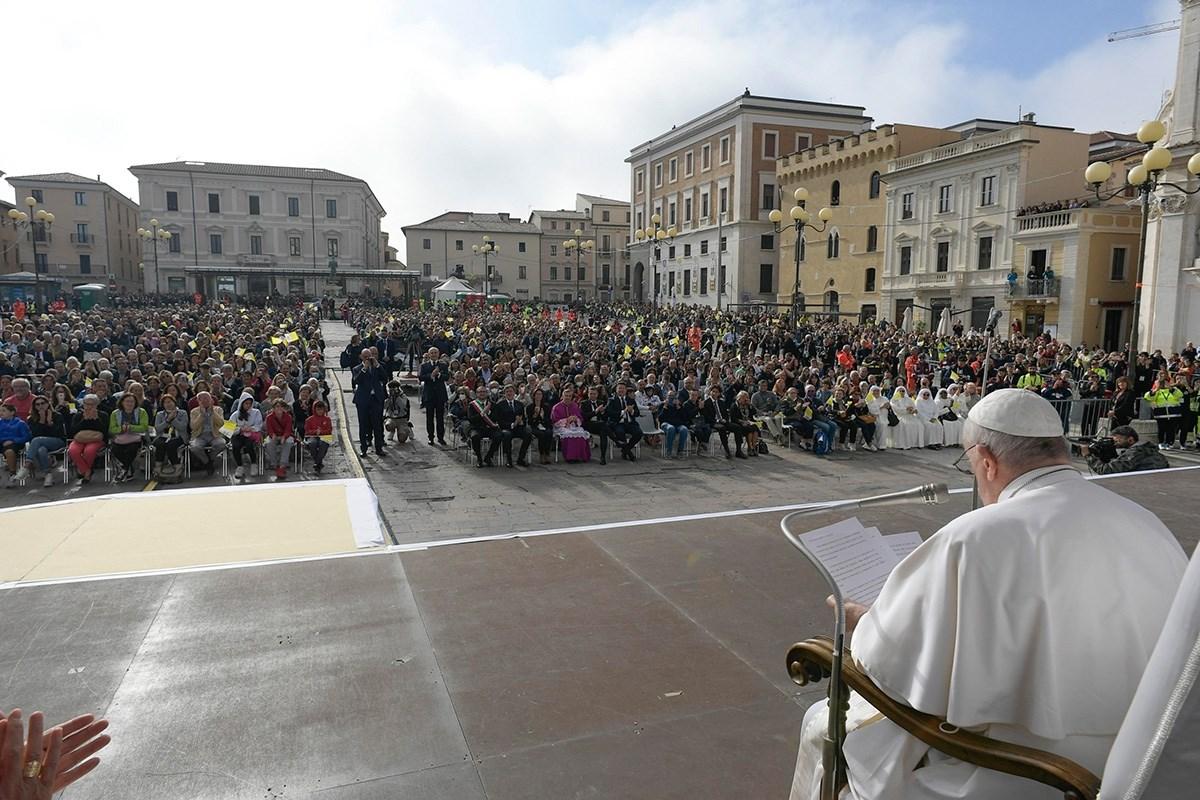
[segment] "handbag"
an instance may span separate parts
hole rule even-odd
[[[142,438],[141,435],[134,432],[123,432],[115,435],[113,439],[113,444],[124,445],[131,444],[140,442]]]
[[[865,424],[875,424],[877,420],[876,415],[868,414],[863,414],[858,416],[859,421]]]
[[[761,455],[765,455],[769,453],[768,446],[766,442],[760,439],[757,444],[757,452]]]
[[[894,427],[899,425],[899,420],[897,416],[893,410],[889,407],[887,410],[888,419],[888,423],[889,427]]]
[[[954,422],[958,420],[958,416],[950,409],[947,409],[944,413],[939,416],[938,419],[947,422]]]

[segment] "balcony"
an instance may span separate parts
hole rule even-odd
[[[1037,142],[1035,127],[1025,125],[1018,125],[997,132],[980,136],[976,136],[946,145],[895,159],[887,165],[889,173],[920,166],[1024,141]]]
[[[1017,234],[1028,232],[1068,227],[1077,223],[1078,217],[1085,209],[1081,208],[1059,210],[1035,214],[1028,214],[1016,217],[1017,227]]]
[[[89,247],[95,243],[95,236],[91,234],[84,234],[74,233],[69,235],[71,243],[82,247]]]
[[[273,255],[253,254],[239,254],[237,257],[237,263],[242,266],[274,266],[277,258]]]
[[[1056,277],[1018,280],[1015,286],[1014,297],[1021,297],[1034,299],[1043,298],[1056,298],[1060,297],[1061,281]]]
[[[964,285],[964,272],[949,271],[951,272],[917,273],[895,276],[888,281],[890,289],[894,290],[941,291],[953,291],[959,289]]]

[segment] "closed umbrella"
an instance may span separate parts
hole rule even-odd
[[[943,308],[938,322],[936,332],[938,336],[949,336],[951,332],[950,311],[948,308]]]

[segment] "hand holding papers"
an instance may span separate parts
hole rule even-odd
[[[882,536],[877,528],[865,528],[857,518],[849,519],[799,535],[813,556],[825,566],[846,599],[868,606],[877,598],[892,569],[921,543],[921,536],[915,532]]]

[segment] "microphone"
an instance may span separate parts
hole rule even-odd
[[[985,327],[986,334],[994,334],[996,328],[999,322],[1002,313],[999,308],[993,306],[989,314]]]
[[[851,507],[858,509],[897,505],[922,503],[930,505],[934,505],[946,502],[949,498],[949,491],[947,485],[943,483],[930,483],[908,490],[859,499],[850,503]],[[839,508],[844,506],[835,506]]]

